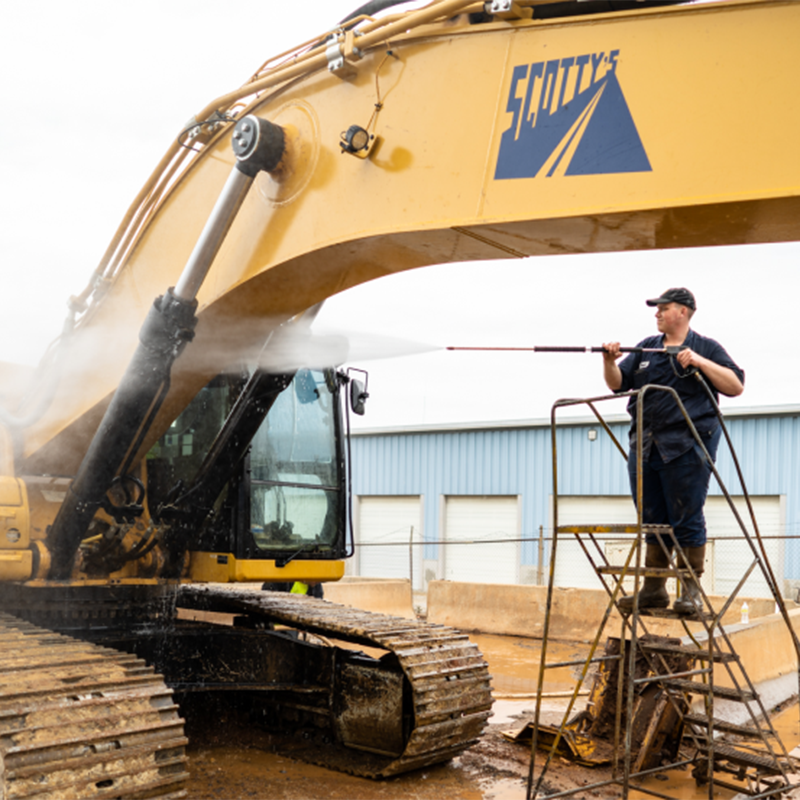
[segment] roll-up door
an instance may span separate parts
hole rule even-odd
[[[470,582],[511,584],[518,582],[519,544],[519,505],[517,496],[472,496],[468,497],[447,497],[445,504],[445,516],[444,577],[449,580]]]
[[[715,594],[730,595],[755,558],[751,549],[741,533],[741,529],[724,497],[709,497],[706,504],[705,513],[709,537],[714,540]],[[783,523],[780,496],[759,496],[751,498],[755,515],[771,567],[777,579],[779,587],[783,588],[784,560],[783,540],[772,538],[783,534]],[[771,593],[761,571],[756,566],[740,592],[741,596],[770,597]],[[735,497],[734,501],[738,512],[752,537],[753,528],[747,505],[742,497]]]
[[[626,496],[569,496],[559,497],[558,508],[558,525],[571,525],[636,524],[636,509],[630,497]],[[558,541],[555,579],[556,585],[580,588],[601,589],[602,586],[581,546],[571,534],[561,534]],[[624,547],[624,540],[606,535],[597,536],[598,543],[610,563],[615,564],[620,547]],[[596,562],[600,554],[590,548],[592,555]],[[583,542],[589,546],[588,540],[584,537]]]
[[[357,553],[358,575],[362,577],[389,578],[412,578],[414,586],[421,585],[421,548],[418,543],[422,541],[421,513],[422,505],[420,496],[359,496],[357,507],[358,528],[357,537]]]

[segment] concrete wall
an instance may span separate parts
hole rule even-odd
[[[442,581],[433,581],[428,587],[428,621],[469,631],[542,638],[548,587],[523,585],[479,584]],[[608,605],[608,596],[604,591],[567,588],[555,588],[554,593],[550,635],[554,638],[577,641],[592,641]],[[737,598],[723,621],[729,625],[740,621],[742,603],[748,602],[751,620],[774,612],[774,600]],[[647,618],[646,624],[650,633],[682,637],[685,632],[678,621]],[[613,612],[606,629],[606,635],[618,635],[621,624],[620,616]],[[724,604],[726,598],[711,597],[711,601],[718,608]],[[700,623],[693,623],[691,627],[702,631]]]
[[[737,624],[725,628],[734,650],[740,655],[743,667],[760,694],[763,704],[768,711],[798,693],[798,656],[789,631],[781,614],[772,614],[745,624]],[[715,704],[715,716],[737,723],[749,722],[749,715],[743,703],[717,700]],[[714,682],[730,688],[733,684],[723,665],[717,664],[714,673]],[[800,633],[800,609],[795,609],[788,612],[795,632]],[[702,707],[702,698],[695,702],[698,708]],[[754,703],[753,710],[757,714],[758,710]],[[738,679],[740,673],[734,672]],[[705,640],[705,636],[698,638]]]
[[[412,606],[412,591],[409,579],[373,579],[345,578],[340,581],[324,584],[324,597],[328,601],[350,607],[407,618],[416,618]]]
[[[477,584],[437,581],[430,584],[428,595],[428,620],[469,631],[540,638],[542,634],[548,588],[536,586]],[[774,601],[765,599],[737,598],[723,620],[726,632],[750,680],[757,689],[765,708],[769,711],[798,693],[798,656],[783,617],[774,613]],[[576,641],[592,641],[608,605],[608,595],[602,591],[555,588],[550,633],[554,638]],[[714,716],[740,724],[749,722],[750,717],[745,704],[717,699]],[[679,622],[646,617],[645,623],[650,633],[681,638],[686,645],[692,643]],[[714,680],[720,685],[731,687],[733,683],[723,664],[715,665]],[[621,622],[616,612],[607,624],[603,637],[619,635]],[[793,627],[800,637],[800,607],[789,611]],[[700,623],[689,623],[694,637],[701,642],[707,637]],[[751,622],[741,624],[741,605],[747,601]],[[711,597],[711,602],[718,609],[724,604],[726,597]],[[740,672],[734,670],[734,675],[742,688],[746,685]],[[703,699],[698,697],[696,711],[702,711]],[[758,716],[759,708],[752,703],[754,713]]]

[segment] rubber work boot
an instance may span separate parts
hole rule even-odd
[[[639,594],[639,609],[650,608],[665,608],[669,606],[670,599],[665,587],[666,577],[647,577],[643,578],[643,584]],[[645,557],[645,567],[666,569],[670,566],[669,559],[659,543],[653,544],[647,543]],[[634,594],[620,598],[617,605],[620,610],[626,612],[632,612],[634,605]]]
[[[673,608],[676,612],[688,614],[702,611],[702,595],[697,581],[688,575],[685,579],[681,578],[682,588],[681,596],[675,601]],[[705,551],[706,547],[703,545],[699,547],[684,548],[683,553],[685,558],[699,580],[704,571]]]

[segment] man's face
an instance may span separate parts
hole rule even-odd
[[[674,332],[680,328],[686,315],[686,307],[674,303],[660,304],[657,306],[656,319],[659,332],[668,334]]]

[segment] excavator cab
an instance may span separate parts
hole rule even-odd
[[[245,396],[254,379],[253,371],[242,370],[220,374],[204,387],[169,427],[147,455],[147,494],[150,513],[159,523],[174,521],[186,531],[190,576],[198,580],[282,579],[289,564],[296,562],[286,579],[325,580],[340,577],[341,565],[311,563],[339,561],[349,555],[346,535],[347,509],[344,409],[346,376],[332,369],[300,369],[290,376],[268,376],[260,380],[271,388]],[[240,458],[226,452],[226,442],[246,441],[252,432],[249,448],[239,445]],[[218,474],[229,475],[219,492]],[[237,404],[252,411],[236,413]]]

